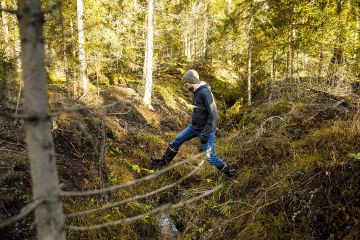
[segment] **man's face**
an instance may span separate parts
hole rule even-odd
[[[184,82],[184,85],[187,89],[192,90],[194,89],[194,84],[188,83],[189,82]]]

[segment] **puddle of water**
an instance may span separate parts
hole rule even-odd
[[[180,232],[177,228],[173,220],[165,213],[161,213],[160,216],[160,225],[162,234],[164,237],[171,238],[175,239],[180,233]]]

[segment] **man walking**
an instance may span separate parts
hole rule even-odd
[[[167,148],[163,157],[153,157],[151,158],[153,166],[158,168],[164,166],[174,159],[181,145],[185,142],[196,137],[200,137],[202,151],[206,151],[210,149],[210,154],[207,154],[207,161],[212,165],[229,177],[234,177],[235,175],[234,171],[227,163],[216,156],[214,147],[216,127],[218,114],[213,95],[208,84],[200,80],[198,73],[194,70],[190,70],[183,75],[183,83],[189,90],[193,91],[193,103],[194,109],[192,115],[192,123],[181,132],[172,142]]]

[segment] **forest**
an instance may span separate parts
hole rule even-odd
[[[56,240],[75,239],[154,239],[325,240],[356,240],[360,238],[360,0],[80,0],[0,0],[1,37],[0,42],[0,240],[33,239]]]

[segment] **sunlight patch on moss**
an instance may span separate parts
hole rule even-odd
[[[143,145],[146,151],[158,151],[162,149],[165,144],[165,142],[161,137],[161,136],[146,132],[139,134],[138,138],[137,136],[137,141],[142,145]]]
[[[165,87],[158,85],[157,84],[156,89],[160,95],[164,99],[164,103],[169,107],[175,110],[179,109],[178,108],[178,104],[176,100],[176,96],[172,90],[166,87]]]
[[[307,171],[319,165],[323,160],[323,158],[321,154],[317,152],[313,152],[315,153],[309,153],[311,154],[297,156],[295,159],[284,164],[283,169],[285,170],[282,172],[287,173],[291,173],[301,169]]]
[[[255,221],[250,221],[252,222],[248,222],[245,227],[238,236],[240,240],[241,239],[254,240],[262,239],[266,239],[266,230],[262,223]]]

